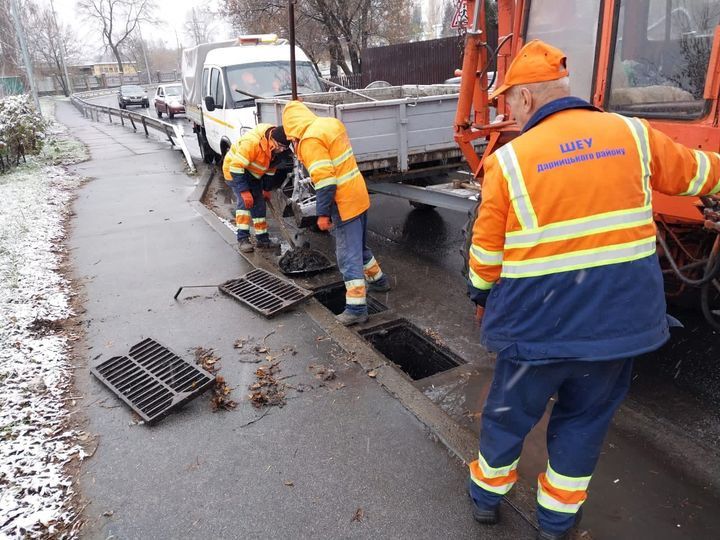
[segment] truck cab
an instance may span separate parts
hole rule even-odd
[[[194,91],[185,95],[187,115],[194,122],[205,161],[209,161],[225,154],[229,148],[243,133],[257,125],[256,99],[290,95],[290,44],[272,35],[241,37],[233,44],[212,48],[206,51],[202,64],[186,70],[183,65],[183,79],[187,79],[190,71],[197,73],[199,81],[194,82]],[[304,52],[296,46],[297,84],[299,94],[321,92],[323,88],[315,67]],[[213,45],[207,44],[196,49]]]

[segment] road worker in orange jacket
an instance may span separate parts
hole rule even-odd
[[[250,227],[254,229],[257,247],[266,249],[278,247],[269,238],[266,217],[266,201],[270,200],[271,191],[275,186],[276,165],[288,148],[289,143],[284,137],[281,130],[270,124],[259,124],[234,143],[227,153],[223,162],[223,175],[236,196],[237,204],[235,216],[236,221],[238,246],[241,252],[252,252],[254,248],[250,240]]]
[[[538,479],[537,504],[541,540],[564,539],[578,518],[611,420],[630,387],[633,357],[660,348],[669,338],[662,275],[656,251],[656,231],[652,210],[653,190],[670,195],[696,196],[720,193],[720,156],[716,153],[687,149],[640,119],[602,112],[583,100],[570,96],[567,63],[562,51],[535,39],[519,52],[493,98],[503,93],[522,134],[485,160],[482,201],[474,227],[469,258],[470,294],[482,317],[482,342],[498,356],[494,378],[483,412],[478,459],[470,465],[470,491],[477,521],[494,524],[498,519],[498,504],[517,479],[517,466],[525,436],[544,414],[548,401],[556,395],[547,430],[548,465]]]
[[[295,142],[295,151],[299,159],[308,170],[316,192],[317,223],[320,230],[331,230],[336,242],[336,253],[339,269],[343,276],[346,288],[346,304],[344,312],[337,316],[339,321],[346,325],[367,321],[366,284],[370,291],[384,292],[390,289],[389,282],[366,243],[367,217],[370,201],[364,178],[358,168],[344,125],[335,118],[318,117],[305,105],[298,101],[291,101],[283,111],[283,128],[288,139]]]

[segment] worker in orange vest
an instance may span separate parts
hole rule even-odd
[[[518,53],[492,99],[504,94],[521,134],[485,160],[482,201],[475,221],[469,258],[469,290],[482,322],[482,343],[498,356],[493,380],[483,411],[478,460],[471,462],[469,489],[477,522],[496,523],[499,503],[517,481],[517,468],[524,438],[544,414],[548,401],[556,395],[547,430],[548,461],[546,471],[539,475],[537,494],[538,538],[545,540],[565,539],[578,519],[611,419],[630,387],[633,357],[657,349],[667,341],[673,321],[666,314],[663,279],[656,250],[656,234],[652,206],[653,190],[670,195],[699,196],[720,193],[720,156],[716,153],[687,149],[642,120],[603,112],[570,94],[566,58],[562,51],[535,39]]]
[[[338,321],[346,326],[367,321],[366,283],[370,291],[385,292],[390,290],[390,284],[366,243],[367,211],[370,206],[370,199],[363,176],[359,170],[344,125],[335,118],[318,117],[304,104],[298,101],[292,101],[284,108],[282,127],[287,138],[295,143],[295,151],[298,158],[307,169],[316,192],[317,225],[322,230],[331,230],[336,242],[336,255],[339,269],[343,276],[346,288],[346,304],[343,313],[337,316]]]
[[[250,238],[251,224],[255,234],[256,246],[262,249],[275,249],[278,244],[271,242],[268,232],[266,217],[266,201],[270,200],[271,190],[279,186],[275,183],[276,166],[288,152],[289,142],[284,137],[282,130],[271,124],[260,124],[239,138],[228,151],[223,162],[223,175],[233,191],[237,201],[235,216],[238,246],[241,252],[247,253],[255,250]]]

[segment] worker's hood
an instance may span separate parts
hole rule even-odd
[[[287,137],[300,140],[311,123],[318,118],[306,105],[298,101],[292,101],[286,105],[282,115],[283,126]]]

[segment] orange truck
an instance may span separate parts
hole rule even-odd
[[[490,103],[488,89],[495,84],[500,84],[513,57],[527,41],[538,38],[560,48],[568,55],[572,94],[608,111],[644,119],[676,140],[692,148],[720,152],[720,0],[500,0],[491,3],[480,0],[467,0],[467,25],[458,105],[454,128],[455,136],[476,182],[482,185],[482,163],[485,158],[519,133],[502,95],[495,103]],[[666,293],[670,300],[699,302],[709,324],[720,330],[720,200],[716,197],[671,197],[655,192],[654,213],[658,231],[658,248],[666,279]],[[486,27],[490,9],[496,10],[498,29],[498,46],[488,45]],[[491,107],[495,107],[498,116],[491,116]]]

